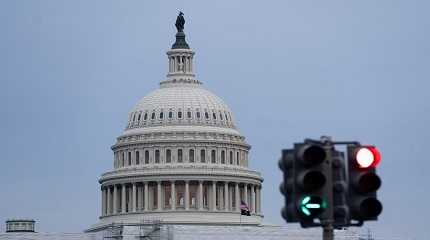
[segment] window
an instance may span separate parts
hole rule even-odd
[[[173,119],[173,113],[174,112],[170,111],[168,116],[170,120],[172,117]]]
[[[200,153],[200,157],[201,163],[205,163],[205,155],[206,157],[205,151],[203,148]]]
[[[141,119],[141,113],[139,113],[138,117],[138,121],[142,120]]]
[[[172,150],[168,149],[166,151],[166,163],[171,163],[171,151]]]
[[[145,152],[145,164],[149,164],[149,152],[147,149]]]
[[[216,115],[217,114],[213,113],[213,119],[216,120]]]
[[[229,119],[227,113],[225,113],[225,118],[228,122]]]
[[[125,165],[125,154],[123,151],[122,156],[122,167],[126,166]]]
[[[189,151],[189,161],[190,163],[194,163],[194,151],[195,150],[191,149]]]
[[[205,112],[205,118],[208,119],[209,119],[209,115],[208,112]]]
[[[183,154],[182,149],[178,149],[178,153],[177,151],[178,155],[178,162],[181,163],[183,162]]]
[[[223,120],[223,117],[221,112],[219,115],[220,116],[220,120]]]
[[[181,119],[182,119],[182,112],[180,110],[178,113],[178,118]]]
[[[131,154],[132,156],[131,152],[128,152],[128,166],[132,165],[131,164]]]
[[[229,159],[231,166],[233,163],[233,153],[234,152],[230,151],[230,159]]]
[[[159,150],[155,150],[155,163],[160,163],[160,151]]]
[[[139,165],[140,163],[139,155],[139,151],[136,151],[135,154],[136,161],[136,165]]]
[[[164,113],[162,112],[160,112],[159,117],[161,119],[163,119],[164,115]]]
[[[201,116],[200,117],[200,112],[196,112],[196,116],[199,120]]]
[[[187,114],[187,118],[189,118],[189,120],[192,116],[191,111],[188,111]]]
[[[239,165],[239,152],[237,152],[236,155],[236,165]]]
[[[144,120],[147,120],[148,115],[149,114],[145,113],[144,118]]]
[[[136,114],[134,112],[133,115],[133,121],[135,121]]]
[[[217,151],[213,150],[211,152],[211,163],[216,163],[216,152]]]
[[[221,152],[221,164],[225,164],[225,152],[223,149]]]
[[[155,112],[153,112],[151,116],[152,121],[154,118],[155,120]]]

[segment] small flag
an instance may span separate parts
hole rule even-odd
[[[249,208],[242,200],[240,205],[241,215],[251,216],[250,213]]]

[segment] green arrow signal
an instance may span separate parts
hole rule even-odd
[[[300,203],[300,208],[301,212],[307,216],[313,216],[319,213],[324,209],[325,209],[327,205],[325,201],[319,197],[313,196],[305,196]]]

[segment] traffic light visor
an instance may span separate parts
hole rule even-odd
[[[355,156],[356,162],[359,168],[363,168],[376,167],[379,163],[381,159],[380,153],[379,152],[375,147],[371,146],[364,146],[366,147],[361,147],[357,148],[355,152]]]

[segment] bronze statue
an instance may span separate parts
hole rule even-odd
[[[185,20],[183,16],[184,14],[180,11],[178,16],[176,20],[175,26],[176,26],[178,32],[183,32],[185,21]]]

